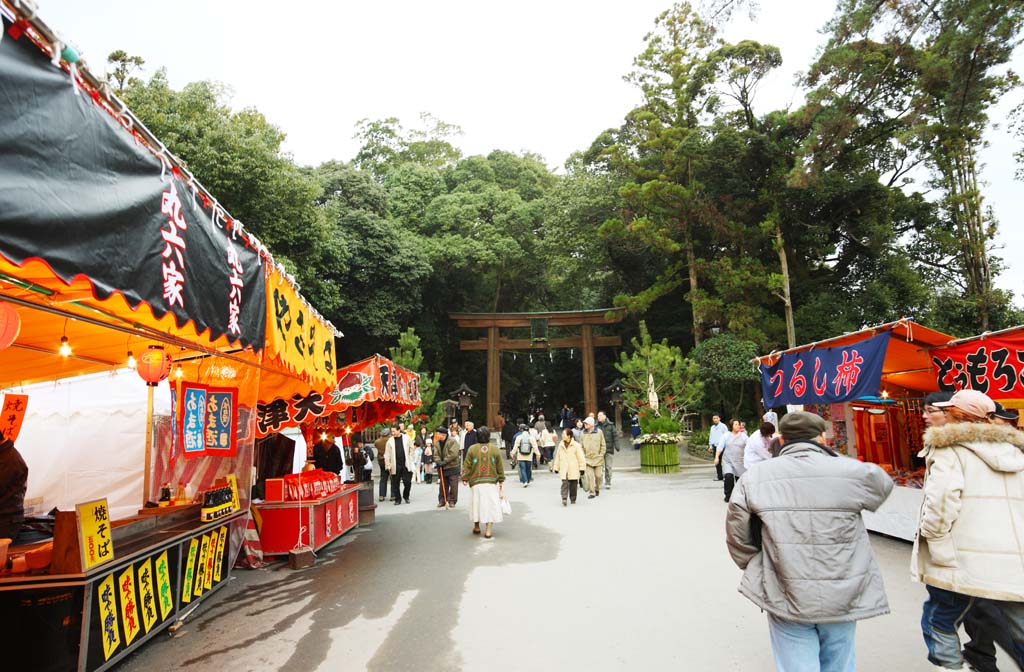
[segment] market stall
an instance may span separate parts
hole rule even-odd
[[[16,535],[0,566],[0,646],[11,669],[103,671],[187,614],[226,583],[240,545],[249,505],[257,406],[266,377],[277,395],[334,382],[334,329],[304,302],[258,240],[243,229],[106,87],[93,77],[76,54],[24,4],[0,0],[0,244],[0,388],[4,393],[0,430],[27,459],[29,484],[41,469],[62,469],[74,459],[38,462],[30,437],[46,435],[25,412],[33,403],[27,384],[132,368],[135,384],[146,391],[144,440],[135,505],[111,507],[104,465],[121,450],[125,436],[111,432],[104,441],[67,447],[77,457],[86,452],[97,475],[57,494],[51,537],[32,542]],[[310,346],[294,352],[268,317],[291,313]],[[163,394],[171,415],[153,420]],[[123,499],[131,481],[122,479],[116,497]]]
[[[335,383],[323,391],[263,400],[257,406],[256,435],[261,438],[290,427],[300,427],[310,452],[307,456],[311,459],[314,444],[329,433],[336,437],[343,451],[351,448],[352,435],[374,425],[386,422],[419,406],[419,377],[378,354],[338,370]],[[302,479],[308,474],[295,474],[265,481],[265,501],[254,506],[262,550],[267,555],[284,555],[294,548],[307,546],[318,550],[356,526],[373,522],[375,507],[372,483],[344,484],[339,490],[326,492],[315,486],[303,487]],[[319,478],[316,471],[307,477],[314,485]]]
[[[893,495],[875,512],[864,512],[865,523],[870,530],[909,540],[914,538],[922,498],[923,464],[916,456],[923,444],[922,400],[926,394],[939,389],[929,353],[930,349],[950,342],[953,337],[904,319],[757,358],[761,372],[763,397],[767,408],[799,407],[822,416],[828,423],[827,439],[835,450],[851,457],[878,464],[894,478],[896,485]]]

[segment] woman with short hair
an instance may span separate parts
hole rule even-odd
[[[481,530],[481,522],[484,526],[484,538],[491,539],[493,524],[503,520],[501,501],[505,477],[504,462],[500,450],[489,444],[490,434],[488,427],[482,426],[476,429],[477,442],[468,447],[462,468],[462,480],[470,486],[471,492],[470,514],[473,525],[473,534],[479,534]]]

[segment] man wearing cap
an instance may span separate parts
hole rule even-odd
[[[587,480],[588,500],[600,495],[600,487],[603,476],[603,469],[607,448],[604,433],[597,429],[594,417],[588,416],[584,421],[584,430],[581,435],[581,444],[585,455],[586,467],[585,471]]]
[[[949,401],[933,403],[945,411],[946,425],[929,427],[924,436],[925,447],[918,456],[925,459],[924,500],[910,565],[914,580],[925,584],[929,597],[923,607],[921,624],[930,662],[944,669],[961,669],[965,658],[975,670],[995,670],[995,651],[991,640],[1008,641],[1007,651],[1024,670],[1024,503],[1024,436],[1014,428],[990,422],[997,406],[986,394],[975,390],[960,390]],[[973,641],[961,652],[957,629],[962,620]]]
[[[851,671],[855,669],[855,621],[888,613],[889,609],[882,580],[860,512],[879,508],[894,487],[891,478],[876,465],[840,456],[821,443],[826,421],[811,412],[794,412],[783,416],[780,427],[782,446],[779,457],[759,464],[738,481],[729,506],[727,520],[727,544],[733,560],[744,572],[738,591],[766,612],[776,667],[780,670],[822,670]]]
[[[439,479],[438,508],[454,508],[457,502],[459,482],[461,473],[461,464],[459,440],[449,434],[449,429],[442,425],[436,431],[434,439],[435,449],[435,458],[439,471]]]

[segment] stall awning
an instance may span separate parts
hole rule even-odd
[[[775,365],[785,356],[819,350],[825,351],[867,342],[874,337],[888,333],[889,337],[881,365],[880,381],[883,386],[888,384],[916,392],[925,393],[938,389],[929,354],[930,349],[951,342],[953,337],[907,319],[866,328],[858,331],[779,352],[772,353],[757,358],[755,362],[761,366],[762,372]],[[805,390],[813,391],[813,370],[801,368],[797,375],[804,375]],[[786,387],[792,379],[792,371],[788,371],[784,383]],[[813,403],[818,400],[808,398],[806,403]]]
[[[1010,405],[1018,408],[1024,401],[1024,326],[1016,326],[1009,329],[954,341],[932,350],[930,360],[934,369],[933,374],[939,388],[948,391],[956,391],[964,388],[979,390],[995,400],[1016,402]]]
[[[262,397],[257,408],[257,437],[261,438],[289,427],[312,424],[319,428],[337,432],[356,431],[393,418],[419,406],[419,374],[400,367],[380,354],[339,369],[335,384],[324,391],[309,390],[306,394],[274,397]],[[272,383],[268,382],[261,390],[273,389]]]

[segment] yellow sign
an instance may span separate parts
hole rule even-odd
[[[133,640],[141,630],[135,589],[134,568],[130,564],[118,577],[118,590],[120,599],[122,620],[125,636],[125,646],[130,646]]]
[[[154,585],[151,559],[146,559],[139,567],[138,572],[139,604],[139,608],[145,628],[146,634],[151,630],[157,619],[157,613],[156,596],[154,590]]]
[[[97,596],[100,614],[101,635],[105,659],[108,660],[120,644],[120,639],[115,602],[115,591],[114,578],[112,574],[106,577],[97,587]]]
[[[182,603],[190,603],[192,596],[192,586],[194,577],[195,563],[199,545],[198,539],[194,538],[190,540],[190,542],[187,559],[182,586]]]
[[[158,595],[158,601],[160,606],[161,620],[166,620],[173,609],[173,600],[171,589],[167,551],[166,550],[156,559],[156,572]]]
[[[325,389],[336,382],[336,368],[334,344],[334,331],[326,322],[312,314],[310,307],[299,295],[277,268],[271,268],[267,282],[267,333],[266,346],[269,354],[277,359],[288,369],[299,374],[316,388]]]
[[[195,579],[195,584],[193,592],[194,596],[198,597],[203,594],[205,586],[205,575],[207,564],[207,557],[209,549],[209,535],[202,535],[199,556],[196,568]]]
[[[76,505],[82,568],[85,571],[114,559],[114,551],[111,534],[107,499],[98,500]]]
[[[226,542],[227,530],[227,526],[222,526],[217,535],[217,547],[213,569],[213,580],[218,583],[222,580],[222,563]]]

